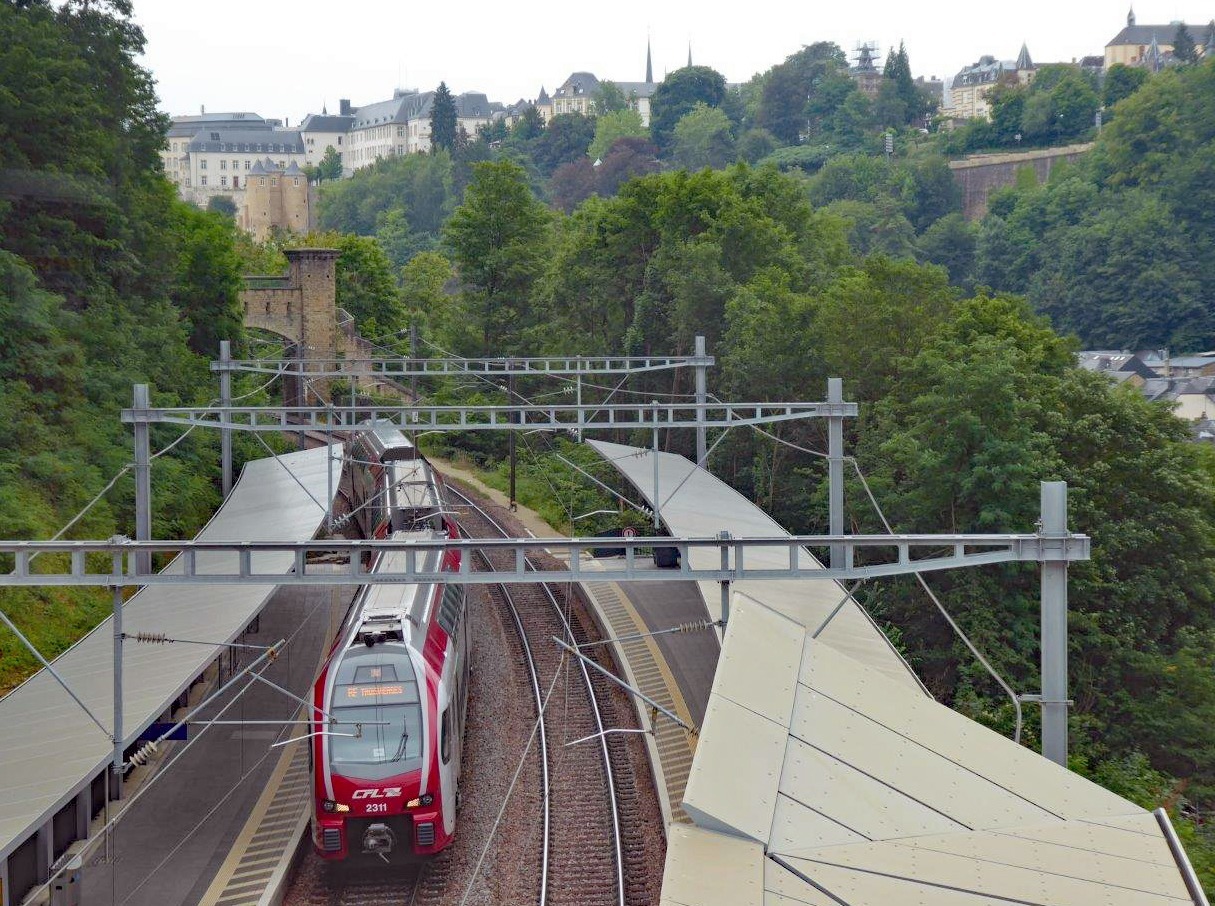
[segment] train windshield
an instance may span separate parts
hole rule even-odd
[[[350,649],[340,663],[333,692],[330,713],[339,723],[331,728],[335,734],[360,733],[356,736],[330,735],[331,765],[335,772],[356,778],[376,780],[421,768],[423,743],[422,714],[417,679],[407,651],[402,645],[389,643],[363,649]]]

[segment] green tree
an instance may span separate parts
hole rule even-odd
[[[551,232],[550,214],[531,192],[523,168],[509,160],[475,164],[465,198],[445,226],[443,235],[465,290],[465,300],[479,343],[478,354],[506,354],[519,351],[533,318],[532,292],[547,259]]]
[[[820,42],[804,47],[765,74],[756,104],[756,122],[772,133],[782,144],[800,144],[806,134],[816,131],[810,120],[821,121],[832,114],[844,100],[839,88],[848,87],[847,60],[842,50],[834,43]],[[838,79],[842,75],[847,83]]]
[[[673,143],[676,123],[699,103],[712,107],[720,106],[725,95],[725,80],[722,75],[709,67],[691,66],[676,70],[668,75],[657,87],[651,102],[651,118],[650,127],[655,145],[664,153],[669,152]]]
[[[601,160],[606,157],[613,144],[619,139],[629,137],[644,138],[648,136],[648,130],[643,126],[640,115],[637,111],[626,108],[600,114],[596,121],[594,137],[587,151],[588,156],[593,160]]]
[[[1147,81],[1149,74],[1146,69],[1139,67],[1130,67],[1123,64],[1115,64],[1106,71],[1103,89],[1102,99],[1104,107],[1109,108],[1135,92]]]
[[[240,341],[243,336],[243,310],[238,297],[242,288],[241,261],[237,255],[233,236],[235,228],[229,215],[216,212],[202,212],[184,202],[174,204],[172,229],[175,242],[179,250],[171,298],[188,322],[191,348],[203,355],[217,358],[220,339]]]
[[[904,44],[900,42],[899,50],[887,57],[883,75],[886,81],[893,86],[895,98],[900,102],[898,106],[904,118],[900,124],[922,124],[927,110],[925,99],[917,87],[913,79],[907,51]]]
[[[529,104],[525,109],[523,114],[515,123],[512,128],[512,137],[519,141],[526,142],[539,136],[544,131],[544,121],[536,107]]]
[[[1174,59],[1184,64],[1196,63],[1199,59],[1194,39],[1183,21],[1178,26],[1172,41]]]
[[[455,148],[458,137],[458,120],[455,102],[445,82],[441,81],[434,94],[430,118],[432,148],[451,151]]]
[[[776,139],[770,132],[761,128],[753,128],[742,133],[738,138],[737,149],[739,158],[750,164],[755,164],[772,154],[776,149]]]
[[[601,117],[607,114],[625,110],[629,108],[629,100],[616,83],[607,80],[600,82],[593,100],[595,116]]]
[[[230,196],[222,195],[215,195],[208,200],[207,209],[210,212],[221,214],[227,217],[234,218],[237,213],[237,208],[235,202]]]
[[[735,145],[728,118],[720,109],[697,104],[691,111],[683,116],[675,126],[672,158],[676,164],[687,169],[698,169],[703,167],[722,168],[735,159]]]
[[[960,213],[951,213],[934,222],[922,232],[916,243],[922,260],[942,266],[947,270],[951,284],[969,290],[973,281],[977,243],[976,230]]]
[[[343,170],[342,158],[337,149],[330,145],[326,149],[317,167],[317,180],[322,181],[336,180],[341,178]]]
[[[319,224],[322,229],[364,235],[375,235],[382,226],[382,217],[391,210],[403,210],[410,231],[421,239],[435,237],[458,200],[454,177],[453,158],[445,151],[437,150],[428,155],[411,155],[383,159],[368,167],[359,169],[350,178],[322,185],[320,193]]]
[[[549,177],[558,166],[585,156],[596,133],[596,121],[579,113],[555,115],[545,129],[531,144],[531,157],[542,176]]]

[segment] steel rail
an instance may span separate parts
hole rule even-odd
[[[545,701],[542,693],[535,661],[520,615],[513,598],[505,584],[499,584],[500,588],[512,618],[523,651],[536,705],[538,737],[542,779],[542,844],[539,906],[545,906],[547,894],[547,879],[550,850],[551,797],[550,792],[550,766],[547,730],[545,718]],[[480,510],[472,501],[452,487],[446,486],[444,491],[459,497],[475,508]],[[489,569],[493,570],[493,565],[486,553],[481,550],[474,553],[481,558]],[[490,523],[497,528],[497,524],[490,519]]]
[[[620,821],[613,770],[602,715],[589,672],[583,660],[577,659],[591,707],[600,746],[611,817],[618,906],[625,906],[625,889],[623,873],[623,851],[621,838]],[[565,630],[570,641],[576,644],[572,627],[548,583],[540,582],[540,586]],[[506,538],[511,534],[492,516],[470,498],[451,486],[447,486],[447,491],[464,500],[467,505],[474,509]],[[542,572],[529,559],[525,558],[525,562],[533,572]]]

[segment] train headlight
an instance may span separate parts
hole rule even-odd
[[[322,803],[322,810],[328,813],[344,813],[349,811],[349,806],[330,800],[324,800]]]
[[[429,794],[425,794],[418,798],[412,799],[406,803],[405,808],[416,808],[420,806],[430,806],[434,801],[433,795]]]

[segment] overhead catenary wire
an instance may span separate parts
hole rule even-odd
[[[1023,727],[1023,716],[1020,698],[1005,679],[1000,675],[956,621],[920,573],[915,573],[916,580],[953,631],[985,670],[995,681],[1011,701],[1015,713],[1014,741],[1020,743]],[[895,534],[875,496],[855,457],[848,456],[843,459],[851,464],[858,477],[875,512],[888,534]],[[772,434],[756,425],[752,425],[753,430],[769,439],[803,453],[826,459],[828,454],[798,445]]]

